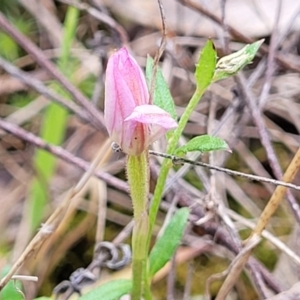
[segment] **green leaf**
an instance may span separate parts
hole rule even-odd
[[[23,300],[23,296],[17,291],[17,289],[21,289],[21,285],[20,281],[16,280],[10,280],[0,293],[0,299],[3,300]],[[1,278],[3,277],[9,272],[10,266],[5,266],[2,271],[1,274]]]
[[[40,297],[38,298],[33,299],[35,300],[53,300],[53,298],[47,297]]]
[[[252,62],[259,48],[264,41],[264,39],[258,41],[251,44],[246,45],[245,47],[238,51],[222,58],[218,61],[213,79],[213,81],[217,81],[228,77],[234,75],[243,68],[243,67]]]
[[[169,113],[176,121],[177,117],[175,109],[174,102],[167,84],[163,76],[161,69],[157,67],[155,82],[153,98],[153,103]],[[154,60],[149,56],[147,57],[146,72],[146,77],[149,89],[150,91],[151,89],[151,85],[153,69]]]
[[[153,248],[150,254],[149,259],[149,273],[148,275],[150,279],[154,276],[154,274],[158,271],[170,260],[179,244],[182,238],[184,231],[186,227],[189,214],[189,208],[180,208],[174,215],[167,226],[163,234],[156,243]]]
[[[175,152],[176,155],[186,154],[188,152],[196,151],[205,152],[217,150],[222,150],[231,151],[227,143],[223,140],[217,137],[208,135],[201,135],[190,140],[187,144],[176,149]]]
[[[117,279],[119,280],[114,280],[102,285],[98,287],[86,294],[80,297],[79,300],[97,300],[101,299],[110,300],[114,300],[118,299],[122,296],[130,293],[132,288],[132,281],[128,279]]]
[[[209,85],[212,81],[213,76],[215,71],[216,63],[216,58],[217,58],[213,43],[209,39],[203,49],[199,58],[198,64],[196,64],[195,78],[196,78],[197,89],[204,91]]]

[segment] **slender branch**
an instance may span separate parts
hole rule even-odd
[[[272,77],[274,73],[275,69],[275,65],[274,63],[276,51],[277,46],[278,48],[278,44],[277,42],[279,30],[278,29],[278,25],[280,20],[280,16],[282,9],[282,2],[281,0],[276,3],[278,3],[275,21],[270,40],[269,53],[268,52],[267,68],[265,74],[265,78],[263,87],[260,95],[259,104],[260,107],[264,107],[267,101],[271,87]]]
[[[94,105],[90,103],[88,99],[72,84],[70,82],[55,66],[46,56],[41,49],[40,49],[30,40],[24,35],[14,26],[8,21],[4,14],[0,12],[0,28],[10,35],[14,40],[30,54],[33,56],[37,63],[51,74],[70,94],[78,104],[85,108],[91,119],[89,120],[98,128],[104,128],[104,120],[103,115]]]
[[[161,0],[156,0],[158,1],[159,9],[161,17],[162,23],[162,37],[159,48],[158,49],[155,56],[153,64],[153,68],[151,80],[150,85],[150,97],[152,100],[154,91],[155,86],[155,82],[156,74],[158,66],[159,61],[164,51],[165,47],[167,34],[167,30],[166,19],[164,9]]]
[[[291,188],[296,190],[300,190],[300,186],[290,183],[284,182],[279,180],[271,179],[264,177],[253,175],[224,168],[212,165],[202,162],[189,160],[189,159],[179,157],[172,155],[150,150],[149,153],[153,155],[158,156],[172,160],[174,164],[185,164],[185,163],[197,166],[201,166],[210,169],[226,173],[227,174],[241,177],[260,182],[264,182],[269,183],[274,185],[283,186],[289,188]]]

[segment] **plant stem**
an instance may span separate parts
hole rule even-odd
[[[149,226],[148,237],[147,248],[149,248],[150,242],[152,235],[152,233],[160,203],[164,189],[165,184],[169,171],[172,166],[172,162],[168,159],[164,159],[157,181],[156,186],[154,193],[152,202],[149,213]],[[192,97],[189,103],[179,121],[178,128],[174,132],[168,146],[167,151],[168,154],[172,154],[176,148],[179,139],[188,121],[191,114],[200,100],[206,89],[197,88]]]
[[[148,153],[144,151],[141,155],[135,156],[129,155],[127,161],[127,176],[130,187],[134,213],[134,224],[132,240],[133,256],[133,277],[132,300],[141,300],[145,288],[148,292],[150,287],[144,287],[149,283],[146,279],[147,265],[147,234],[149,230],[149,220],[147,210],[149,183],[149,168]]]

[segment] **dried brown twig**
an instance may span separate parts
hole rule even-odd
[[[164,51],[166,42],[167,32],[166,18],[165,15],[164,8],[161,1],[159,0],[158,0],[159,10],[161,15],[162,25],[162,36],[159,48],[158,49],[155,56],[153,66],[152,77],[150,83],[150,97],[152,100],[154,91],[155,86],[155,82],[156,74],[159,62],[160,59]]]

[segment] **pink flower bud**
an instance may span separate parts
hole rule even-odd
[[[112,140],[120,146],[125,153],[132,155],[138,155],[148,148],[150,144],[161,137],[168,131],[177,127],[177,124],[169,114],[160,108],[150,103],[149,94],[144,75],[134,58],[129,54],[126,48],[122,48],[111,56],[108,62],[106,73],[105,90],[105,108],[104,112],[107,129]]]

